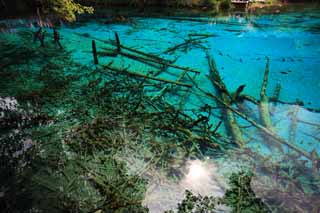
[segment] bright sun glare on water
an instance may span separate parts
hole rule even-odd
[[[191,161],[190,164],[187,176],[186,177],[187,181],[189,182],[193,182],[198,181],[202,179],[207,179],[209,177],[209,173],[206,169],[204,165],[205,164],[198,160],[194,160],[196,161]]]

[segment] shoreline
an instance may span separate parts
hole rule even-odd
[[[108,6],[108,7],[100,5],[97,8],[96,6],[93,14],[85,14],[77,16],[77,20],[82,20],[88,18],[90,19],[95,18],[112,18],[118,16],[118,15],[126,17],[173,17],[177,16],[194,17],[222,17],[235,14],[240,13],[251,15],[274,14],[278,14],[287,13],[292,11],[303,10],[311,10],[320,8],[320,3],[309,3],[295,2],[273,1],[271,2],[259,2],[249,3],[247,8],[238,7],[234,7],[234,6],[227,10],[219,9],[219,10],[212,8],[211,9],[200,7],[183,7],[179,8],[173,7],[167,7],[149,6],[145,7],[143,11],[139,8],[133,8],[129,6]],[[24,14],[0,14],[0,21],[19,19],[33,19],[37,15],[29,12]],[[46,19],[51,17],[42,17]]]

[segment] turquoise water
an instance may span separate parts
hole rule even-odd
[[[79,66],[85,66],[94,70],[112,62],[112,67],[150,76],[158,72],[162,67],[157,62],[150,65],[122,55],[114,57],[103,56],[107,48],[109,52],[115,50],[115,31],[119,35],[121,45],[171,61],[176,67],[168,66],[155,77],[176,81],[183,71],[176,66],[198,70],[199,74],[188,72],[190,77],[184,76],[177,81],[193,86],[189,88],[173,86],[173,91],[164,94],[161,99],[180,109],[189,116],[195,119],[200,115],[206,115],[206,111],[200,111],[206,105],[213,107],[209,123],[213,129],[221,120],[219,108],[213,109],[218,104],[200,90],[217,95],[213,86],[208,78],[209,68],[206,52],[215,60],[218,71],[229,92],[234,93],[240,85],[246,85],[242,93],[258,100],[266,66],[266,57],[270,58],[269,79],[266,94],[272,98],[277,87],[282,86],[276,103],[270,100],[269,109],[274,133],[303,152],[297,152],[286,145],[282,145],[283,151],[279,152],[269,148],[268,141],[272,136],[261,136],[261,132],[245,119],[235,116],[242,132],[246,149],[233,147],[218,155],[210,150],[201,150],[202,157],[184,159],[187,171],[180,180],[174,181],[160,171],[146,175],[149,182],[143,203],[153,212],[161,212],[174,207],[181,200],[185,189],[191,189],[197,194],[222,196],[227,188],[226,177],[241,168],[247,168],[254,173],[254,179],[251,184],[254,192],[269,206],[278,205],[283,212],[310,211],[320,198],[319,183],[319,165],[320,145],[319,141],[320,109],[320,76],[319,72],[320,62],[320,13],[316,10],[302,12],[298,11],[279,14],[251,15],[233,15],[222,17],[163,17],[151,18],[132,17],[130,23],[106,24],[106,19],[89,19],[73,25],[63,24],[59,29],[62,38],[61,42],[65,52],[70,52],[72,60]],[[1,33],[1,40],[9,40],[13,43],[20,41],[19,32],[37,31],[30,20],[12,21],[5,21],[9,28]],[[252,118],[253,122],[260,123],[258,107],[250,102],[245,101],[238,104],[234,103],[232,107]],[[64,113],[70,108],[70,103],[57,102],[54,106],[50,105],[51,116],[68,120]],[[143,164],[138,157],[132,159],[124,154],[119,156],[128,164],[133,173],[140,171]],[[169,85],[152,80],[160,87],[145,87],[143,91],[153,98],[163,88]],[[46,62],[36,58],[20,67],[29,66],[29,71],[35,72]],[[99,65],[94,65],[91,50],[91,40],[96,40],[99,60]],[[15,102],[23,102],[6,88],[6,92],[0,93],[3,101],[6,96]],[[51,43],[44,49],[38,48],[38,44],[32,44],[35,50],[59,52],[60,50]],[[224,124],[217,130],[223,137],[229,140],[231,136]],[[64,64],[63,72],[74,76],[74,68],[72,64]],[[76,93],[71,95],[74,100],[85,99],[85,95]],[[91,80],[82,77],[81,82],[72,86],[80,86]],[[259,161],[251,153],[256,153],[266,159]],[[190,42],[170,51],[171,48],[190,40]],[[48,39],[52,39],[51,29],[47,27]],[[125,53],[136,54],[129,50],[121,50]],[[286,179],[281,176],[282,172],[287,174]],[[3,58],[3,65],[10,58]],[[224,207],[222,211],[227,212],[231,210]],[[297,174],[292,178],[287,178],[291,174]],[[20,47],[31,44],[22,43]],[[97,115],[92,113],[93,120]],[[286,166],[285,172],[280,170]],[[137,155],[144,155],[138,151]],[[30,39],[33,34],[28,34]],[[300,201],[294,204],[294,200]],[[196,87],[196,83],[201,90]]]

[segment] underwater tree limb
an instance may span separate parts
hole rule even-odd
[[[149,58],[159,61],[163,61],[167,63],[171,63],[175,62],[164,58],[162,58],[156,55],[149,53],[144,52],[130,47],[128,47],[122,44],[120,44],[120,48],[124,50],[128,50],[129,51],[135,53],[139,55],[142,55]],[[117,42],[115,41],[109,41],[105,40],[95,37],[88,35],[89,34],[74,33],[75,35],[89,39],[93,39],[100,42],[107,44],[111,44],[113,46],[117,46]]]
[[[267,60],[264,74],[264,78],[262,84],[260,92],[260,100],[258,104],[258,106],[260,117],[260,121],[263,126],[273,132],[275,132],[273,127],[269,109],[269,99],[267,95],[266,94],[266,90],[268,85],[269,71],[269,59],[267,56],[266,60]],[[281,144],[279,147],[279,144],[274,144],[273,143],[272,141],[267,138],[265,138],[268,143],[271,143],[277,147],[276,148],[280,149],[278,150],[282,150]]]
[[[103,48],[104,50],[108,50],[108,52],[98,52],[99,55],[103,56],[114,57],[118,57],[116,56],[121,55],[123,56],[137,61],[145,64],[151,67],[158,68],[160,68],[154,62],[150,62],[150,60],[146,59],[146,58],[131,54],[120,51],[121,52],[110,50],[112,49]]]
[[[320,128],[320,124],[319,123],[315,123],[307,121],[301,119],[297,119],[297,121],[302,123],[305,124],[319,128]]]
[[[218,130],[220,127],[222,123],[221,119],[218,124],[216,126],[213,131],[213,134],[215,134]]]
[[[270,99],[269,97],[269,102],[276,103],[278,103],[290,105],[296,105],[302,107],[307,110],[311,112],[318,113],[320,113],[320,109],[319,109],[308,107],[303,106],[303,103],[302,103],[298,101],[292,102],[284,101],[277,99],[273,97],[271,97]],[[251,96],[245,94],[241,94],[239,97],[240,100],[246,100],[256,105],[258,105],[260,101]]]
[[[272,123],[269,110],[269,100],[266,94],[266,89],[268,84],[269,66],[269,59],[267,56],[267,60],[265,69],[263,82],[261,88],[260,95],[259,110],[260,114],[260,118],[262,125],[271,130],[272,130]]]
[[[281,86],[280,82],[277,82],[276,87],[274,91],[274,93],[271,99],[277,101],[275,100],[279,100],[281,88]]]
[[[119,36],[117,32],[115,32],[116,43],[117,47],[117,51],[120,52],[121,50],[121,45]]]
[[[173,52],[178,49],[186,46],[192,43],[200,40],[203,39],[207,38],[207,36],[199,36],[198,38],[194,38],[185,40],[185,42],[181,43],[169,48],[162,53],[167,54]]]
[[[97,64],[95,65],[99,64],[97,54],[97,52],[95,40],[92,40],[92,52],[94,60],[94,64]]]
[[[147,58],[133,54],[120,51],[121,52],[116,52],[116,53],[132,59],[146,63],[150,64],[152,63],[161,64],[161,65],[170,67],[185,71],[190,72],[196,73],[199,74],[200,72],[200,71],[192,69],[188,67],[182,67],[171,63],[165,62],[167,61],[158,60],[150,58]],[[110,54],[100,53],[102,52],[98,53],[102,55],[110,56]],[[110,49],[106,48],[101,48],[108,51],[110,51]],[[116,54],[111,55],[114,56],[116,56]],[[151,65],[154,66],[156,65]]]
[[[289,129],[289,137],[288,141],[291,143],[294,143],[296,139],[297,128],[298,124],[298,120],[297,115],[299,111],[299,107],[298,106],[294,106],[293,110],[290,114],[290,118],[291,122]]]
[[[274,139],[276,143],[281,144],[279,145],[283,144],[287,146],[298,153],[311,160],[312,159],[311,154],[288,142],[280,136],[273,132],[268,129],[260,124],[259,124],[252,119],[235,109],[218,97],[204,90],[199,87],[197,87],[198,89],[209,97],[215,100],[225,107],[226,108],[227,108],[245,120],[264,133],[268,135]]]
[[[248,95],[242,94],[244,95],[240,95],[239,98],[243,100],[246,100],[256,105],[260,104],[259,103],[259,101],[255,99],[255,98]]]
[[[129,53],[123,53],[123,51],[120,51],[119,54],[125,54],[125,56],[128,56],[136,58],[140,58],[141,60],[145,60],[151,62],[152,62],[166,66],[182,70],[186,70],[186,71],[195,73],[200,74],[201,72],[197,70],[189,68],[190,67],[183,67],[173,64],[173,61],[170,61],[166,59],[158,57],[154,55],[133,49],[120,44],[121,49],[124,49],[129,51],[134,52],[140,55],[146,56],[147,58]],[[80,33],[74,33],[77,35],[82,37],[94,39],[94,40],[99,41],[104,43],[109,44],[116,46],[117,46],[116,42],[111,41],[109,42],[102,39],[97,38],[90,36],[84,35]],[[109,56],[116,56],[116,54],[108,53],[110,54],[101,53]],[[106,48],[101,48],[109,51],[111,50],[107,48]]]
[[[161,89],[155,96],[153,96],[151,100],[154,100],[159,98],[165,95],[165,94],[171,87],[171,85],[167,85]],[[180,82],[187,72],[188,71],[183,71],[176,80],[178,82]]]
[[[206,91],[200,87],[199,86],[189,75],[187,75],[192,82],[195,87],[201,92],[208,97],[216,101],[224,107],[228,109],[246,121],[251,124],[256,128],[273,138],[275,141],[277,143],[285,145],[303,156],[311,160],[313,159],[310,153],[309,153],[298,147],[293,144],[290,143],[275,133],[276,132],[271,131],[244,114],[230,106],[231,105],[220,98],[207,91]],[[320,159],[317,159],[318,162]]]
[[[209,70],[209,79],[215,88],[216,88],[218,95],[224,103],[228,104],[232,101],[229,94],[227,89],[220,76],[218,71],[214,60],[210,55],[208,51],[206,51],[210,69]],[[226,118],[225,123],[230,132],[235,143],[239,145],[242,149],[245,145],[242,135],[241,131],[234,116],[232,111],[229,109],[225,108],[224,112]]]
[[[192,86],[192,85],[175,81],[170,80],[162,78],[155,77],[146,75],[136,72],[132,72],[125,70],[123,70],[108,66],[109,65],[107,65],[102,66],[106,69],[117,73],[135,77],[149,79],[162,82],[173,84],[180,86],[187,87],[191,88]]]

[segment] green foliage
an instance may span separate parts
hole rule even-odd
[[[206,213],[214,212],[215,207],[218,203],[217,199],[210,197],[207,196],[203,197],[200,195],[196,196],[192,194],[193,193],[187,190],[185,199],[180,203],[178,205],[178,213],[197,212],[208,212]]]
[[[266,207],[260,199],[256,197],[250,185],[251,183],[252,175],[251,173],[243,172],[239,172],[241,173],[231,175],[229,183],[230,185],[230,189],[226,191],[225,195],[222,202],[223,203],[227,205],[232,207],[234,212],[249,212],[247,213],[253,212],[251,213],[259,212],[263,213],[264,212],[269,212],[268,208]]]
[[[91,7],[84,6],[80,4],[75,2],[74,0],[45,0],[45,3],[44,3],[46,11],[45,12],[51,15],[53,15],[57,18],[66,20],[71,22],[76,20],[76,15],[78,14],[89,13],[93,13],[94,9]]]
[[[33,194],[34,208],[47,212],[62,212],[66,210],[70,212],[91,212],[99,210],[106,212],[143,212],[147,209],[141,206],[142,201],[145,190],[145,182],[137,176],[133,176],[128,174],[124,164],[112,158],[105,153],[101,152],[94,156],[83,159],[67,160],[64,158],[60,159],[61,165],[56,168],[45,167],[33,176],[33,184],[32,188]],[[46,199],[42,198],[46,195]]]
[[[78,95],[80,79],[78,75],[79,67],[71,61],[67,52],[58,53],[48,47],[45,55],[40,50],[27,44],[22,48],[12,42],[2,41],[1,52],[9,60],[4,63],[0,75],[0,83],[4,89],[0,92],[1,97],[16,97],[19,104],[18,110],[5,110],[0,122],[1,127],[0,148],[0,209],[4,212],[92,212],[100,210],[106,212],[143,212],[147,210],[141,204],[145,190],[146,182],[138,176],[129,174],[124,163],[114,158],[109,152],[117,152],[117,146],[110,146],[108,152],[99,152],[94,146],[89,153],[89,146],[100,137],[105,137],[103,142],[107,145],[112,143],[112,133],[103,128],[111,123],[102,123],[104,127],[91,120],[84,109],[89,106],[88,104],[94,96],[94,90],[86,90],[88,97],[88,102],[79,100],[74,104],[74,96]],[[88,130],[85,124],[89,118],[93,128],[97,127],[93,133],[89,131],[79,137],[72,138],[68,137],[71,124],[76,119],[83,124],[78,126],[79,132],[84,132]],[[77,74],[67,75],[62,71],[66,68],[60,64],[60,59],[75,68]],[[18,34],[21,44],[31,39],[31,35],[25,35]],[[26,59],[38,62],[31,68],[24,64]],[[25,138],[30,138],[33,142],[30,148],[26,149]],[[79,143],[78,139],[82,141],[85,146],[81,147],[71,145]],[[61,116],[57,115],[57,110],[63,110],[67,112]],[[111,97],[107,95],[106,104],[102,108],[108,105]],[[20,60],[16,60],[16,55],[20,56]],[[70,146],[62,141],[70,142]],[[84,67],[80,72],[85,73]],[[17,67],[21,72],[17,74]],[[109,109],[105,108],[104,114]],[[90,81],[93,88],[93,81]],[[72,72],[72,68],[67,70]]]
[[[229,9],[231,6],[231,0],[221,0],[219,4],[219,7],[224,10]]]
[[[218,205],[223,204],[232,208],[232,212],[261,213],[265,213],[270,212],[260,199],[256,197],[250,186],[252,176],[253,175],[245,172],[239,172],[231,175],[229,179],[230,189],[227,190],[223,198],[207,197],[209,196],[202,197],[201,195],[195,196],[191,192],[187,190],[184,200],[178,204],[178,213],[185,213],[202,212],[211,213],[216,212],[215,209]],[[174,211],[169,211],[166,213],[170,213]]]

